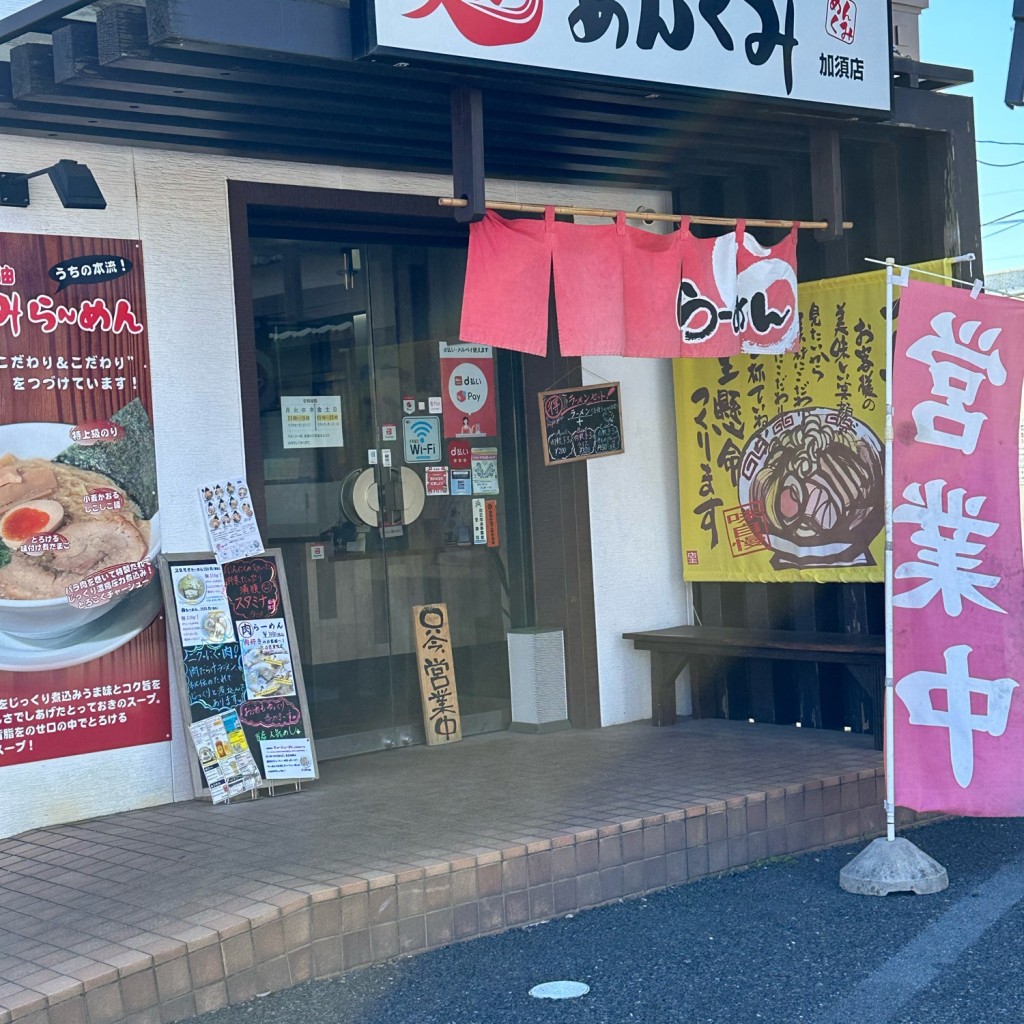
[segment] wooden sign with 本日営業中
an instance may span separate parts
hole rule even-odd
[[[462,733],[453,661],[450,628],[446,603],[413,606],[413,615],[426,744],[439,745],[460,740]]]

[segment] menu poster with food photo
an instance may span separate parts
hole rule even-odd
[[[212,549],[219,564],[262,553],[264,549],[247,484],[244,478],[236,478],[199,486],[198,491]]]
[[[849,583],[883,581],[885,535],[884,452],[886,340],[886,272],[871,272],[799,284],[800,351],[786,355],[683,359],[674,361],[683,573],[688,581]],[[940,259],[915,268],[950,279],[951,263]],[[898,300],[893,311],[898,324]]]
[[[167,606],[174,609],[177,628],[169,631],[183,715],[196,741],[197,760],[191,764],[197,796],[207,787],[216,801],[222,774],[250,776],[249,758],[261,784],[317,778],[317,770],[308,710],[281,553],[274,549],[219,565],[210,553],[164,555],[161,560],[160,572]],[[215,742],[206,741],[204,728],[193,728],[209,721],[214,730],[221,719],[231,740],[233,763],[244,764],[239,772],[221,763]]]
[[[159,587],[152,581],[160,540],[142,251],[138,241],[0,233],[0,724],[0,766],[170,740],[167,656]]]
[[[184,647],[190,647],[200,644],[232,643],[235,639],[227,598],[223,572],[218,564],[195,567],[176,566],[171,569],[176,609]]]
[[[247,699],[260,699],[276,696],[295,696],[295,683],[288,640],[284,619],[276,619],[243,621],[237,625],[242,649],[242,661],[246,679]]]

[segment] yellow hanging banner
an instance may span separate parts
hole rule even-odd
[[[674,372],[684,576],[688,581],[803,582],[882,582],[884,546],[885,270],[800,284],[799,293],[801,348],[796,354],[674,360]],[[951,262],[941,259],[913,267],[950,277]]]

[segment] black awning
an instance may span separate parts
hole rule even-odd
[[[687,180],[782,170],[800,177],[808,162],[812,129],[824,123],[852,124],[722,97],[673,95],[507,74],[459,74],[455,71],[353,61],[348,7],[319,0],[151,0],[143,6],[110,3],[100,6],[94,20],[82,20],[75,0],[42,0],[0,22],[0,39],[41,31],[50,41],[13,40],[8,61],[0,64],[0,130],[49,137],[206,151],[256,157],[447,174],[451,172],[451,88],[454,83],[477,85],[483,92],[485,165],[489,177],[672,188]],[[894,67],[897,80],[921,88],[940,88],[969,74],[903,61]],[[852,125],[853,129],[877,137],[885,125]]]

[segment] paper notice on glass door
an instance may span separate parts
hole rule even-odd
[[[449,471],[447,466],[426,466],[425,471],[425,488],[427,496],[447,496],[449,492]]]
[[[499,493],[498,468],[498,448],[473,448],[471,454],[472,489],[474,495],[483,494],[495,495]]]
[[[344,445],[343,435],[341,397],[334,395],[317,396],[281,396],[282,440],[284,449],[299,448],[340,447]]]

